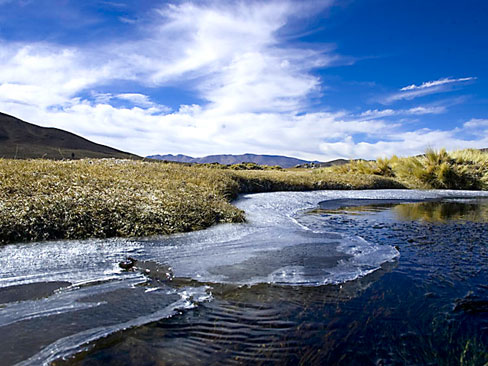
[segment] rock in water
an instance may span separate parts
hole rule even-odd
[[[130,257],[127,258],[127,259],[119,263],[119,266],[125,270],[132,271],[136,271],[140,272],[152,280],[164,282],[173,280],[174,275],[172,269],[170,266],[158,263],[154,261],[140,261]]]
[[[129,270],[133,268],[136,262],[136,260],[130,257],[129,256],[126,260],[122,261],[119,263],[119,267],[120,267],[125,270]]]

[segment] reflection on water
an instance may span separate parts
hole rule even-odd
[[[370,200],[366,199],[325,201],[320,204],[319,208],[309,210],[305,213],[313,215],[333,215],[344,214],[350,216],[356,216],[385,213],[387,210],[386,216],[390,212],[394,214],[396,219],[402,220],[406,220],[434,222],[457,221],[488,222],[488,199],[462,198],[459,199],[451,198],[449,199],[432,199],[423,201],[399,200]]]
[[[238,286],[210,284],[213,300],[180,317],[154,323],[108,337],[95,343],[91,349],[65,361],[58,361],[55,365],[164,365],[439,365],[486,365],[488,340],[486,304],[488,299],[488,229],[482,222],[486,201],[440,201],[422,202],[360,199],[320,203],[320,207],[296,217],[298,223],[318,233],[322,230],[361,236],[369,242],[399,246],[401,254],[399,262],[385,263],[380,270],[361,278],[341,284],[316,287],[268,285]],[[230,279],[245,277],[266,267],[266,274],[279,267],[283,260],[292,268],[297,264],[312,271],[320,256],[308,257],[316,244],[305,244],[301,253],[300,245],[287,247],[271,256],[265,252],[238,265],[222,265],[213,269]],[[431,226],[431,221],[424,221],[425,212],[431,213],[428,217],[442,218]],[[325,259],[333,262],[336,254],[333,245]],[[422,240],[429,240],[430,246],[418,246]],[[398,211],[412,214],[400,217]]]
[[[461,201],[448,201],[439,201],[425,202],[397,205],[394,207],[394,211],[398,218],[402,220],[416,220],[433,222],[454,221],[488,222],[488,201],[477,201],[473,200]]]

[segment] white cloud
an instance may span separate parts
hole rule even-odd
[[[372,110],[368,110],[360,114],[359,117],[365,119],[375,119],[388,117],[402,115],[417,115],[436,114],[440,114],[446,112],[446,107],[442,106],[418,106],[407,109],[400,109],[396,110],[392,109],[388,109],[378,110],[379,109]]]
[[[117,93],[116,98],[130,101],[134,104],[146,107],[152,106],[154,104],[147,95],[142,94],[138,93],[121,93],[123,94],[118,94]]]
[[[477,140],[464,139],[458,136],[458,129],[446,131],[423,129],[414,131],[389,134],[385,136],[387,138],[374,142],[360,142],[356,143],[350,136],[339,142],[325,143],[321,144],[320,148],[324,155],[348,158],[357,158],[374,159],[380,157],[390,157],[394,155],[401,156],[412,156],[423,152],[428,148],[432,148],[436,149],[445,148],[449,150],[453,150],[467,148],[483,148],[488,146],[488,136],[484,136]]]
[[[0,43],[0,90],[1,88],[0,99],[47,108],[53,106],[58,106],[71,101],[74,96],[93,85],[107,81],[113,77],[110,62],[95,65],[90,62],[90,53],[82,50],[41,43],[29,45],[17,43],[11,44]]]
[[[343,156],[373,158],[379,155],[419,153],[436,141],[448,147],[466,144],[488,145],[483,138],[477,141],[465,141],[456,137],[455,131],[421,131],[403,132],[398,124],[382,120],[392,116],[442,113],[446,108],[437,106],[420,106],[407,109],[368,110],[357,116],[346,111],[305,113],[309,97],[323,88],[322,80],[312,72],[316,67],[326,67],[338,58],[327,45],[320,52],[296,44],[292,47],[285,45],[278,35],[293,17],[306,15],[314,9],[299,2],[281,1],[198,4],[185,3],[167,6],[157,11],[158,20],[149,28],[141,39],[80,48],[49,44],[0,43],[0,110],[34,123],[66,129],[98,142],[143,155],[159,153],[183,153],[196,156],[221,153],[242,153],[246,152],[284,154],[309,159],[327,160]],[[146,94],[110,90],[110,84],[115,81],[155,88],[185,84],[206,102],[199,105],[183,105],[172,111]],[[400,93],[426,92],[444,85],[416,86]],[[353,142],[357,134],[376,142]]]
[[[392,94],[383,99],[383,103],[391,103],[400,100],[411,100],[415,98],[432,94],[444,92],[451,90],[452,86],[454,85],[476,80],[476,77],[466,77],[457,79],[449,78],[443,78],[435,81],[431,81],[425,82],[419,85],[414,84],[401,88],[400,91]]]
[[[465,128],[473,129],[480,128],[488,128],[488,119],[476,119],[474,118],[464,123],[463,126]]]
[[[163,105],[157,104],[152,101],[149,96],[143,94],[137,93],[123,93],[115,95],[115,98],[130,101],[134,106],[138,106],[144,108],[152,108],[152,110],[157,111],[161,113],[165,112],[166,113],[171,111],[171,108]]]
[[[485,135],[470,139],[463,139],[459,129],[444,131],[422,129],[411,131],[403,131],[401,126],[380,120],[354,119],[354,116],[344,112],[330,113],[309,113],[302,115],[296,115],[289,113],[236,113],[222,114],[220,110],[202,107],[198,105],[184,105],[178,110],[168,114],[156,114],[150,109],[117,107],[107,104],[96,104],[86,102],[77,102],[65,108],[44,110],[35,107],[14,105],[26,120],[34,122],[49,121],[49,125],[64,128],[67,120],[70,121],[71,130],[98,142],[143,155],[158,153],[182,153],[194,156],[224,153],[243,153],[250,152],[259,153],[282,154],[314,160],[330,160],[340,157],[373,159],[380,156],[403,155],[413,155],[423,152],[428,147],[445,147],[449,149],[469,147],[488,147],[488,139]],[[361,135],[361,140],[354,141],[356,135]],[[374,142],[360,142],[366,140]]]
[[[477,78],[473,77],[467,77],[463,78],[459,78],[455,79],[449,78],[445,78],[434,81],[431,81],[425,82],[418,86],[414,84],[404,87],[399,90],[403,91],[414,90],[430,88],[447,84],[457,83],[475,80]]]
[[[446,107],[442,106],[426,106],[428,107],[421,106],[417,106],[419,107],[415,107],[405,110],[405,114],[417,115],[434,114],[440,114],[446,112]]]
[[[160,17],[146,32],[146,37],[138,40],[99,45],[91,48],[73,48],[44,43],[28,44],[0,44],[0,82],[14,101],[34,103],[43,91],[42,106],[61,105],[85,90],[100,85],[106,85],[115,80],[126,80],[155,87],[188,80],[198,80],[194,85],[202,98],[230,110],[247,111],[250,107],[259,105],[267,110],[293,110],[300,107],[308,94],[317,90],[321,80],[310,73],[311,68],[327,65],[338,57],[309,49],[286,48],[277,37],[277,33],[295,13],[298,3],[280,1],[276,2],[255,2],[221,5],[214,7],[184,3],[180,5],[169,5],[157,11]]]
[[[137,20],[135,19],[130,18],[126,17],[118,17],[119,21],[123,23],[129,24],[133,24],[137,23]]]
[[[374,110],[368,110],[360,114],[360,117],[371,119],[374,119],[386,117],[393,116],[398,114],[398,111],[392,109],[388,109],[380,110],[376,109]]]

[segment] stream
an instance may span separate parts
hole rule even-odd
[[[13,244],[0,247],[0,365],[384,365],[488,365],[488,192],[393,190],[365,190],[359,191],[276,192],[240,196],[235,205],[246,212],[247,223],[218,225],[202,231],[149,238],[42,242]]]

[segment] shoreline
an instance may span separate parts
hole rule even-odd
[[[245,221],[245,213],[232,204],[239,194],[285,191],[390,189],[408,188],[394,179],[376,175],[346,174],[323,170],[245,170],[237,171],[222,169],[183,166],[179,164],[110,159],[65,161],[0,159],[0,244],[61,239],[79,239],[121,237],[126,238],[179,233],[204,229],[219,223],[235,223]]]

